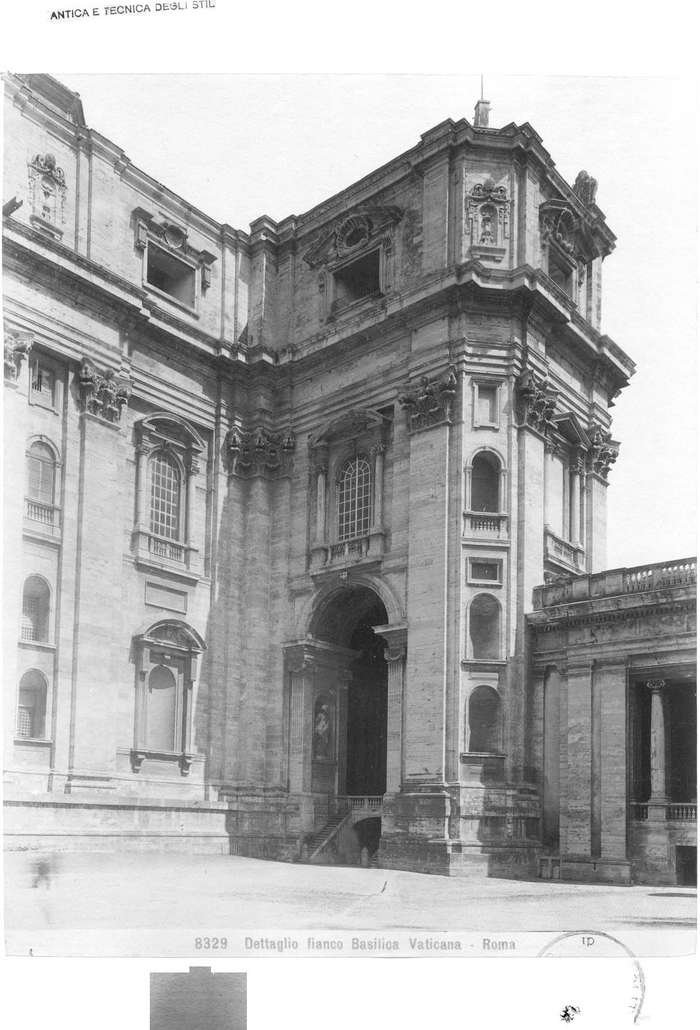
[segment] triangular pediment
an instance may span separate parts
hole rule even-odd
[[[571,411],[553,415],[553,420],[560,434],[571,443],[578,444],[583,448],[587,450],[591,444],[590,438],[577,416]]]

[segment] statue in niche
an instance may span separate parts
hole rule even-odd
[[[314,759],[330,760],[332,756],[332,713],[331,706],[320,698],[316,705],[314,724],[314,731],[313,754]]]
[[[488,210],[482,215],[481,224],[480,244],[485,245],[495,245],[495,240],[493,236],[491,213]]]

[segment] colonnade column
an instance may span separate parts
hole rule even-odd
[[[649,804],[649,818],[665,819],[668,799],[666,791],[666,714],[665,679],[647,681],[647,686],[651,693],[650,755],[651,793]]]

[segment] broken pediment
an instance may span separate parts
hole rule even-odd
[[[365,206],[340,217],[322,239],[303,256],[305,261],[312,269],[324,264],[331,264],[360,253],[366,248],[379,241],[384,233],[392,228],[403,217],[403,212],[398,206]]]

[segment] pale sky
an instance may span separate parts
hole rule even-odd
[[[697,123],[695,100],[687,79],[638,77],[534,77],[494,75],[485,78],[485,96],[492,102],[491,126],[530,121],[569,183],[583,167],[599,181],[597,200],[619,242],[604,265],[602,329],[637,362],[637,374],[613,407],[613,436],[622,442],[620,458],[610,474],[608,568],[695,555],[696,159],[690,128]],[[448,117],[471,119],[481,84],[477,75],[83,75],[55,72],[58,78],[81,94],[88,124],[122,148],[135,164],[216,219],[242,229],[262,213],[277,220],[309,209],[417,143],[421,134]]]

